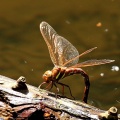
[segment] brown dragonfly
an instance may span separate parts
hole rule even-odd
[[[56,84],[59,84],[63,86],[63,95],[64,93],[64,86],[69,88],[70,94],[73,98],[74,98],[72,94],[71,90],[69,86],[58,81],[61,79],[74,74],[80,74],[83,76],[85,84],[83,100],[86,104],[87,102],[88,96],[90,84],[89,79],[89,77],[85,71],[80,68],[84,67],[97,65],[104,64],[114,62],[114,60],[104,59],[99,60],[95,59],[86,61],[81,63],[78,63],[80,57],[92,51],[98,47],[96,47],[92,48],[86,51],[81,54],[79,54],[78,50],[67,40],[63,37],[58,35],[54,29],[46,22],[42,22],[40,25],[40,30],[45,41],[48,47],[49,53],[52,61],[54,65],[54,68],[51,70],[47,70],[43,75],[44,82],[40,84],[39,88],[44,84],[48,84],[46,88],[47,89],[51,90],[54,85],[57,89],[57,94],[59,91],[59,89]]]

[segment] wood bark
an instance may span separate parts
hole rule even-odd
[[[42,89],[39,89],[33,86],[26,84],[25,78],[24,77],[20,77],[18,80],[14,80],[10,78],[0,75],[0,120],[110,120],[120,120],[120,114],[118,114],[117,109],[116,107],[111,107],[109,110],[105,111],[85,103],[69,99],[62,96],[57,96],[53,93]]]

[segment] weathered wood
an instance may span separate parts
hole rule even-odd
[[[26,84],[25,81],[24,77],[20,77],[17,81],[7,77],[3,76],[0,75],[0,118],[2,118],[6,120],[11,119],[15,119],[19,120],[23,119],[41,120],[42,119],[63,120],[67,119],[68,120],[72,120],[93,119],[91,120],[110,119],[116,120],[118,119],[120,120],[120,115],[118,114],[117,113],[117,108],[113,107],[111,107],[108,111],[102,110],[100,110],[100,109],[82,102],[79,102],[65,98],[61,96],[59,96],[56,100],[56,97],[54,93],[41,89],[39,89],[33,86]]]

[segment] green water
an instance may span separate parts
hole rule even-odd
[[[53,65],[50,59],[47,47],[43,39],[39,30],[39,26],[40,22],[45,21],[49,23],[59,34],[67,39],[77,48],[80,53],[84,52],[84,51],[93,47],[99,47],[91,53],[80,58],[80,62],[90,59],[105,59],[103,58],[112,59],[116,61],[113,63],[99,66],[83,68],[89,74],[91,85],[89,97],[89,103],[97,107],[104,109],[108,109],[112,106],[116,106],[120,111],[120,71],[112,71],[112,66],[120,66],[120,17],[120,1],[116,0],[91,0],[93,1],[85,0],[86,1],[78,0],[63,1],[49,0],[43,0],[45,1],[36,0],[33,2],[32,0],[20,1],[11,1],[7,0],[5,1],[1,1],[0,6],[0,69],[0,74],[11,78],[16,79],[20,76],[25,76],[29,84],[37,86],[43,81],[41,77],[44,72],[49,69],[53,69]],[[78,75],[74,75],[60,81],[67,84],[71,87],[71,89],[73,94],[77,100],[81,100],[83,95],[84,83],[83,78]],[[69,92],[66,88],[65,95],[70,96]],[[96,25],[101,22],[101,27]]]

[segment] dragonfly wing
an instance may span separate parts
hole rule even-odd
[[[59,61],[59,65],[62,66],[64,66],[64,62],[65,63],[75,57],[79,55],[79,53],[75,47],[67,40],[63,37],[59,36],[57,36],[56,39],[55,43],[57,44],[55,44],[56,50],[59,56],[58,57]],[[70,63],[65,66],[66,67],[71,66],[77,64],[79,60],[79,58],[78,58],[74,60],[70,62],[68,62]]]
[[[84,55],[89,53],[98,47],[93,47],[95,48],[92,48],[88,50],[87,50],[79,55],[71,59],[65,63],[64,62],[64,66],[68,66],[66,65],[68,64],[72,61],[79,58]]]
[[[42,22],[40,25],[40,30],[43,37],[47,45],[50,55],[51,59],[54,64],[54,65],[58,65],[57,53],[55,53],[55,47],[54,43],[55,37],[57,34],[55,30],[47,23],[46,22]]]
[[[114,60],[104,59],[99,60],[93,59],[95,60],[90,60],[77,64],[71,67],[75,68],[82,67],[92,66],[104,64],[114,62]]]
[[[45,41],[48,47],[51,59],[54,64],[54,65],[59,66],[63,66],[65,62],[66,62],[75,57],[79,55],[79,54],[77,50],[69,41],[62,37],[58,35],[54,29],[47,23],[46,22],[42,22],[40,25],[40,30]],[[70,66],[74,65],[78,63],[79,58],[76,59],[70,62],[65,66]]]

